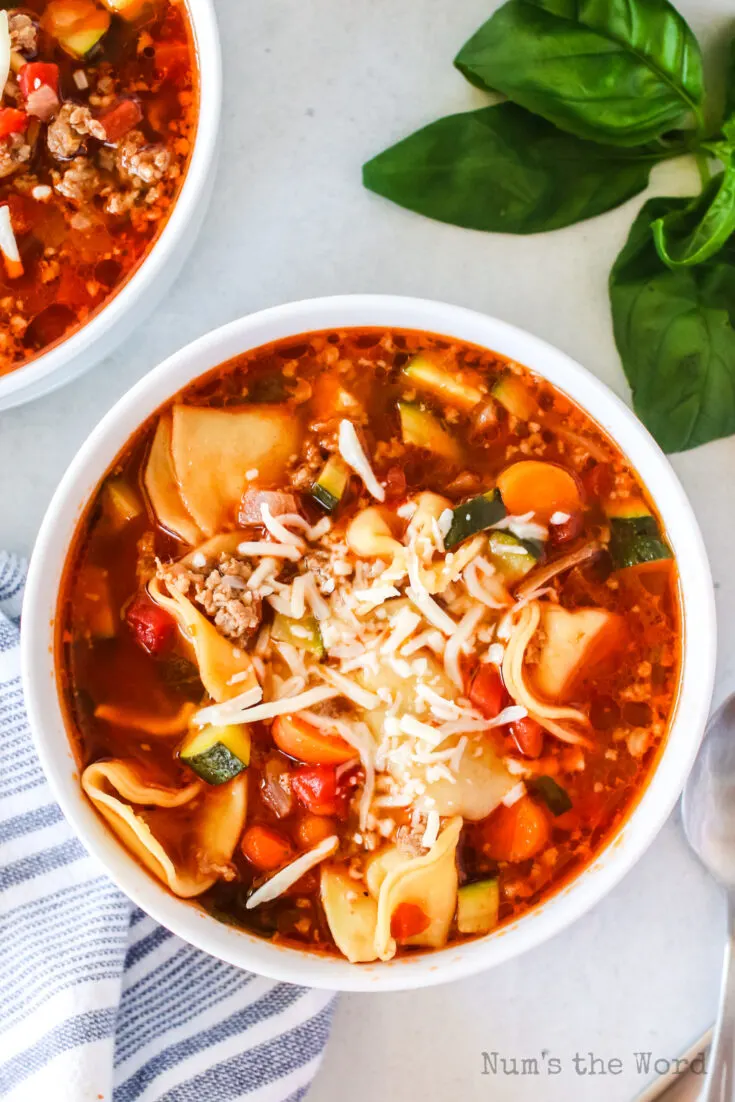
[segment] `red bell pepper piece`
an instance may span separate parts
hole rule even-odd
[[[153,655],[158,655],[165,651],[173,640],[176,630],[176,623],[168,612],[143,597],[136,599],[129,607],[126,614],[126,622],[132,631],[136,641],[144,650]]]

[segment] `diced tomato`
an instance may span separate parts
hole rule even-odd
[[[293,850],[288,840],[277,830],[261,824],[255,824],[246,830],[241,841],[241,850],[250,863],[260,871],[274,871],[289,861],[293,855]]]
[[[58,97],[59,85],[59,66],[53,63],[39,62],[31,62],[24,65],[20,70],[18,78],[22,95],[26,99],[34,92],[43,86],[48,86]]]
[[[129,607],[126,614],[126,621],[133,633],[136,641],[144,650],[153,655],[158,655],[165,651],[172,642],[176,631],[176,624],[173,618],[163,609],[144,598],[138,598]]]
[[[114,143],[120,140],[126,133],[140,122],[143,116],[139,103],[133,99],[126,99],[120,101],[101,116],[98,120],[105,130],[106,138],[109,143]]]
[[[0,138],[4,138],[16,133],[22,133],[26,130],[29,121],[28,116],[25,112],[14,108],[6,107],[0,109]]]
[[[614,485],[614,473],[611,465],[603,462],[599,462],[582,476],[582,481],[588,497],[604,501],[609,497]]]
[[[505,689],[499,673],[492,664],[482,664],[472,680],[469,692],[469,698],[474,707],[486,718],[493,719],[499,714],[503,707],[505,696]]]
[[[161,42],[155,46],[154,66],[157,73],[165,79],[170,78],[175,78],[185,73],[190,64],[189,48],[185,43],[169,42]]]
[[[346,793],[339,787],[335,768],[326,766],[315,766],[296,769],[292,774],[292,787],[299,801],[314,815],[344,817],[347,799]]]
[[[501,804],[489,817],[482,826],[485,852],[496,861],[521,862],[532,858],[544,848],[549,840],[551,831],[548,816],[541,806],[528,796],[524,796],[509,807]]]
[[[533,759],[540,757],[543,750],[544,734],[542,727],[538,722],[529,716],[511,723],[509,730],[511,735],[522,754]]]
[[[403,940],[424,932],[430,924],[429,916],[416,904],[408,902],[401,902],[395,909],[391,917],[391,935],[397,940]]]

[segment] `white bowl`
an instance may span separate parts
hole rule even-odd
[[[266,310],[227,325],[181,350],[139,382],[99,424],[68,469],[44,519],[31,564],[23,612],[22,661],[26,702],[39,756],[63,812],[84,843],[123,891],[159,922],[194,945],[237,966],[285,981],[326,988],[373,991],[417,988],[469,975],[508,959],[542,942],[583,914],[609,891],[641,856],[671,812],[695,756],[708,713],[715,665],[715,617],[712,585],[706,553],[692,509],[664,455],[628,408],[587,371],[542,341],[500,321],[453,306],[409,298],[358,295],[305,301]],[[543,904],[493,935],[419,956],[407,955],[391,962],[356,966],[343,960],[282,947],[217,922],[190,903],[177,900],[131,858],[82,795],[60,707],[54,668],[54,626],[62,567],[79,518],[108,467],[145,419],[190,381],[236,355],[272,341],[317,329],[378,326],[423,330],[474,343],[514,359],[543,376],[586,409],[620,446],[654,497],[679,564],[684,623],[682,681],[670,732],[657,768],[632,814],[587,869]]]
[[[48,393],[69,382],[103,359],[151,313],[179,273],[202,224],[214,182],[222,97],[222,73],[220,45],[213,0],[187,0],[186,6],[195,41],[199,73],[200,91],[199,111],[195,141],[185,181],[163,230],[139,267],[94,317],[56,346],[0,378],[0,411],[22,404]]]

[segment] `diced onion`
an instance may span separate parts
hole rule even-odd
[[[347,420],[341,420],[339,428],[339,451],[347,465],[358,474],[370,494],[380,502],[385,502],[385,490],[378,482],[360,442],[353,423]]]
[[[252,909],[264,903],[273,901],[285,892],[303,876],[322,861],[333,854],[339,846],[339,839],[335,834],[325,839],[314,848],[301,856],[279,871],[264,884],[249,896],[245,904],[246,909]]]

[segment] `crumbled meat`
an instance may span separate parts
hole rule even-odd
[[[155,535],[151,530],[142,535],[136,544],[136,578],[140,586],[146,585],[156,574],[157,564],[155,549]]]
[[[403,825],[399,827],[396,833],[396,846],[403,855],[413,857],[417,857],[422,855],[427,852],[422,840],[425,827],[425,823],[418,820],[412,820],[411,825]]]
[[[89,107],[66,103],[62,107],[56,119],[47,128],[47,142],[50,153],[57,160],[68,160],[80,153],[85,137],[89,135],[103,142],[106,138],[104,127],[94,119]]]
[[[26,55],[34,55],[37,51],[37,39],[38,35],[36,26],[29,15],[19,12],[11,12],[8,17],[11,45],[11,49]]]
[[[149,186],[162,180],[170,168],[171,162],[170,150],[161,145],[150,145],[140,131],[134,130],[128,133],[117,149],[116,164],[121,178],[136,187]]]
[[[338,450],[337,432],[333,431],[319,436],[311,435],[306,439],[302,452],[303,461],[292,472],[290,476],[291,485],[297,490],[305,490],[311,487],[325,462],[325,457],[334,453]]]
[[[211,619],[221,633],[239,645],[245,645],[258,630],[262,620],[262,598],[256,593],[246,588],[245,583],[252,573],[252,569],[247,563],[225,556],[217,567],[200,572],[179,564],[168,565],[159,569],[159,575],[170,588],[175,588],[196,602]]]
[[[11,175],[24,167],[30,159],[31,153],[31,148],[23,134],[13,134],[0,142],[0,180]]]
[[[76,161],[59,176],[55,180],[55,190],[73,203],[80,204],[88,201],[99,192],[101,185],[100,175],[96,168],[88,161],[81,159]]]
[[[1,98],[7,104],[13,103],[17,105],[21,105],[22,96],[19,85],[11,73],[6,82]]]
[[[327,595],[333,592],[335,587],[334,574],[332,569],[333,561],[332,553],[325,550],[315,550],[304,556],[303,563],[305,569],[313,574],[316,580],[318,588],[323,595]]]

